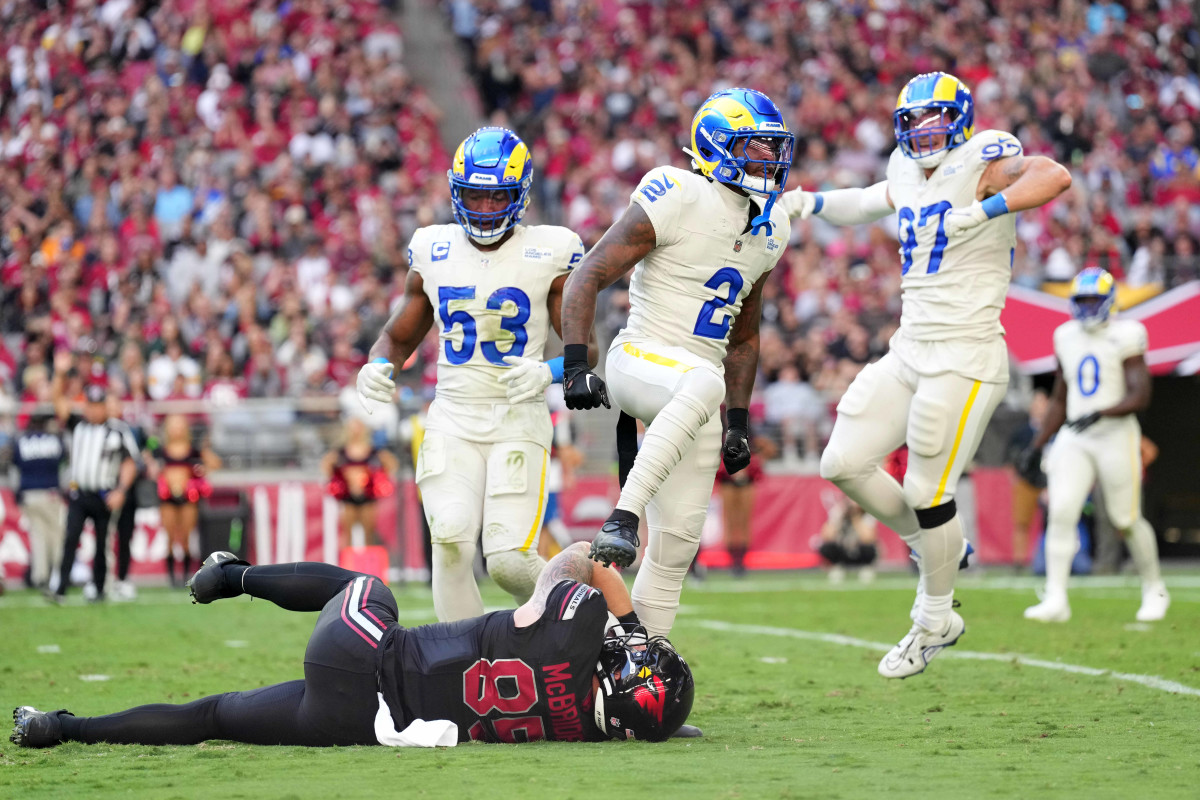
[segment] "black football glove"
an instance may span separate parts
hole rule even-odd
[[[564,367],[563,390],[565,404],[569,410],[584,410],[596,408],[602,405],[606,408],[611,408],[605,382],[591,370],[587,362],[587,345],[566,345],[564,349]]]
[[[722,450],[722,459],[727,472],[731,476],[737,472],[749,466],[751,459],[748,426],[748,409],[729,409],[727,412],[728,426]]]
[[[1100,412],[1092,412],[1067,423],[1067,427],[1078,433],[1083,431],[1095,424],[1101,417]]]
[[[1042,479],[1041,461],[1043,452],[1041,448],[1028,447],[1017,456],[1015,464],[1016,471],[1025,481],[1032,485],[1037,486]]]

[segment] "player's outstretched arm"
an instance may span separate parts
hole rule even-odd
[[[865,224],[883,218],[895,210],[889,194],[887,181],[882,181],[865,188],[850,188],[816,193],[798,189],[784,193],[780,199],[781,206],[790,217],[804,220],[814,215],[832,224],[839,225]]]
[[[579,266],[574,269],[566,283],[561,311],[563,340],[566,345],[582,345],[588,342],[594,323],[596,300],[599,291],[611,285],[640,261],[657,245],[656,232],[646,212],[637,203],[631,203],[624,213],[585,256]]]
[[[623,617],[633,611],[630,595],[618,572],[614,568],[601,566],[588,557],[589,547],[586,542],[578,542],[568,547],[548,562],[538,579],[532,598],[516,610],[514,621],[517,627],[525,627],[537,621],[544,612],[547,599],[552,589],[563,580],[572,580],[587,584],[599,590],[603,595],[611,613],[618,617]]]
[[[392,377],[396,369],[400,368],[420,343],[433,322],[433,309],[423,289],[423,279],[417,271],[410,269],[406,280],[404,295],[368,353],[369,362],[360,370],[357,381],[357,388],[360,400],[368,413],[372,412],[370,401],[390,403],[396,386]]]
[[[1070,188],[1072,181],[1070,173],[1064,166],[1045,156],[1012,156],[995,160],[984,170],[977,188],[977,199],[981,201],[1002,193],[1007,210],[1011,213],[1039,207],[1049,202]]]

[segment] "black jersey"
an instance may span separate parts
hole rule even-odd
[[[531,626],[515,628],[512,611],[495,612],[471,619],[411,628],[389,628],[379,651],[380,688],[390,709],[397,730],[403,730],[413,719],[450,720],[458,725],[460,741],[521,742],[541,740],[575,741],[604,739],[592,721],[592,682],[607,622],[607,604],[599,591],[584,584],[564,579],[551,591],[542,617]]]

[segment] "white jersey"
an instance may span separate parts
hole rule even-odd
[[[547,303],[552,283],[581,261],[585,249],[576,233],[558,226],[516,226],[512,236],[496,251],[477,250],[459,224],[423,227],[414,233],[409,250],[409,264],[422,278],[440,332],[435,407],[431,409],[427,427],[473,441],[486,442],[530,440],[550,446],[550,419],[543,397],[514,407],[507,403],[505,386],[497,379],[508,367],[502,359],[510,355],[541,360],[551,323]]]
[[[615,342],[649,343],[682,348],[722,372],[730,329],[753,285],[778,262],[790,238],[790,219],[777,204],[771,212],[772,234],[762,229],[754,236],[748,230],[749,220],[760,213],[762,198],[752,200],[698,174],[668,165],[648,172],[630,198],[646,212],[656,231],[656,246],[633,271],[630,288],[630,316]]]
[[[1090,331],[1074,319],[1057,327],[1053,336],[1054,348],[1067,388],[1067,419],[1074,420],[1089,413],[1114,406],[1122,400],[1127,390],[1124,374],[1124,361],[1131,357],[1144,354],[1148,348],[1147,332],[1143,324],[1135,320],[1112,319],[1108,323]]]
[[[966,143],[952,150],[926,180],[923,169],[898,149],[893,152],[887,170],[888,193],[897,212],[902,275],[902,313],[900,335],[911,342],[954,342],[953,348],[918,348],[933,351],[923,354],[923,374],[952,371],[990,382],[1007,381],[1007,358],[1000,319],[1010,280],[1016,238],[1014,213],[991,219],[951,240],[944,232],[944,215],[952,209],[966,207],[975,202],[979,181],[985,168],[997,158],[1019,156],[1024,152],[1016,137],[1000,131],[988,130],[974,134]],[[931,357],[946,364],[929,363]]]

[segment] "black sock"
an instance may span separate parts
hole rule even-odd
[[[183,556],[182,565],[182,578],[185,580],[190,579],[193,572],[192,567],[192,558],[189,551],[185,551]]]
[[[175,585],[176,581],[175,574],[175,559],[173,550],[169,548],[165,559],[168,578],[171,585]]]
[[[640,520],[638,516],[632,512],[621,509],[615,509],[610,515],[606,522],[629,523],[635,530],[639,527]]]

